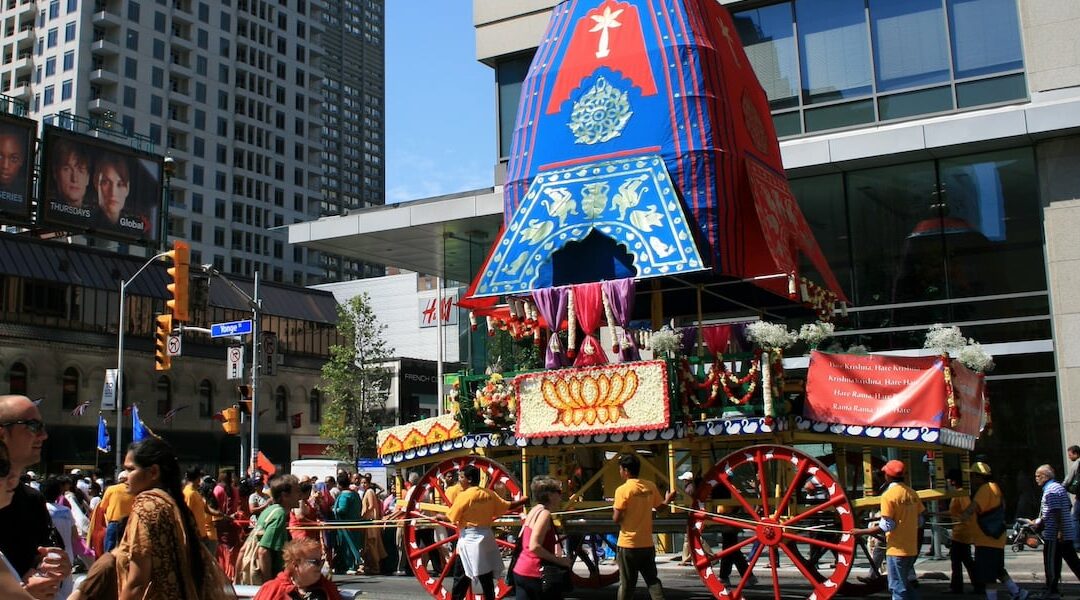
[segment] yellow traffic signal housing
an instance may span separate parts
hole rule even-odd
[[[175,320],[185,322],[189,320],[189,281],[190,247],[188,242],[178,240],[173,242],[173,249],[167,253],[173,264],[167,271],[171,280],[167,287],[171,297],[166,304]]]
[[[173,317],[169,314],[163,314],[155,317],[155,370],[162,371],[171,369],[171,357],[168,350],[168,343],[169,337],[172,331],[172,325]]]
[[[222,413],[223,420],[222,424],[223,430],[230,435],[237,435],[240,430],[240,410],[235,406],[224,409]]]

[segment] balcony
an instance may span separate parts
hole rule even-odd
[[[13,35],[10,39],[10,41],[20,46],[28,42],[32,45],[34,38],[34,31],[32,26],[30,27],[24,27]]]
[[[114,101],[104,98],[92,99],[88,104],[88,112],[93,115],[105,115],[106,113],[117,114],[119,110],[118,106]]]
[[[32,96],[32,92],[29,80],[25,80],[16,83],[16,86],[7,92],[4,93],[8,96],[28,102]]]
[[[112,38],[102,38],[92,42],[91,49],[92,54],[97,55],[102,55],[111,56],[118,55],[120,51],[119,45]]]
[[[15,11],[14,16],[18,18],[24,16],[28,16],[33,19],[35,12],[35,2],[32,0],[20,0],[18,4],[14,9]]]
[[[32,56],[25,54],[20,54],[20,57],[13,61],[10,66],[14,69],[17,80],[21,76],[30,76],[32,73],[34,65]]]
[[[111,70],[103,68],[100,68],[90,71],[89,78],[92,83],[101,85],[102,84],[108,85],[117,84],[119,80],[118,76]]]
[[[100,10],[92,14],[92,25],[106,29],[119,27],[123,24],[123,20],[120,15],[108,10]]]

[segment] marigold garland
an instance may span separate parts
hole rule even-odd
[[[958,426],[960,419],[960,413],[959,408],[956,402],[952,381],[952,370],[950,366],[950,360],[948,353],[943,353],[941,357],[943,365],[943,372],[946,391],[947,415],[950,429]]]
[[[750,367],[747,373],[741,377],[728,369],[726,363],[718,357],[714,362],[710,371],[704,381],[698,382],[688,361],[684,357],[680,364],[681,379],[684,397],[691,399],[695,406],[706,408],[716,406],[720,400],[721,392],[733,405],[745,405],[752,397],[757,388],[757,377],[760,371],[761,360],[760,352],[756,352],[750,363]],[[703,401],[699,400],[695,392],[708,391],[710,395]],[[738,396],[731,390],[743,386],[747,386],[743,394]]]

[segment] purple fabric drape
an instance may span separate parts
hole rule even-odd
[[[614,340],[620,346],[616,356],[620,362],[632,361],[640,359],[639,351],[633,336],[629,335],[628,328],[633,310],[635,287],[635,281],[631,277],[612,281],[606,281],[602,283],[603,291],[611,309],[615,323],[620,327],[618,332],[612,332]]]
[[[548,326],[550,333],[545,353],[545,369],[556,369],[568,366],[569,362],[566,357],[559,338],[558,333],[562,323],[567,318],[568,304],[568,297],[567,288],[543,288],[534,291],[532,295],[533,300],[541,317]]]

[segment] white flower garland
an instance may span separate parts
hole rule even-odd
[[[813,323],[808,323],[801,326],[797,337],[812,348],[816,348],[823,340],[830,338],[834,334],[835,328],[833,324],[829,322],[818,321]]]
[[[746,335],[749,340],[766,350],[788,348],[797,341],[798,335],[784,325],[760,321],[755,321],[746,326]]]
[[[661,329],[650,334],[647,344],[649,349],[653,352],[655,357],[665,356],[672,357],[682,348],[682,343],[681,334],[666,326]]]

